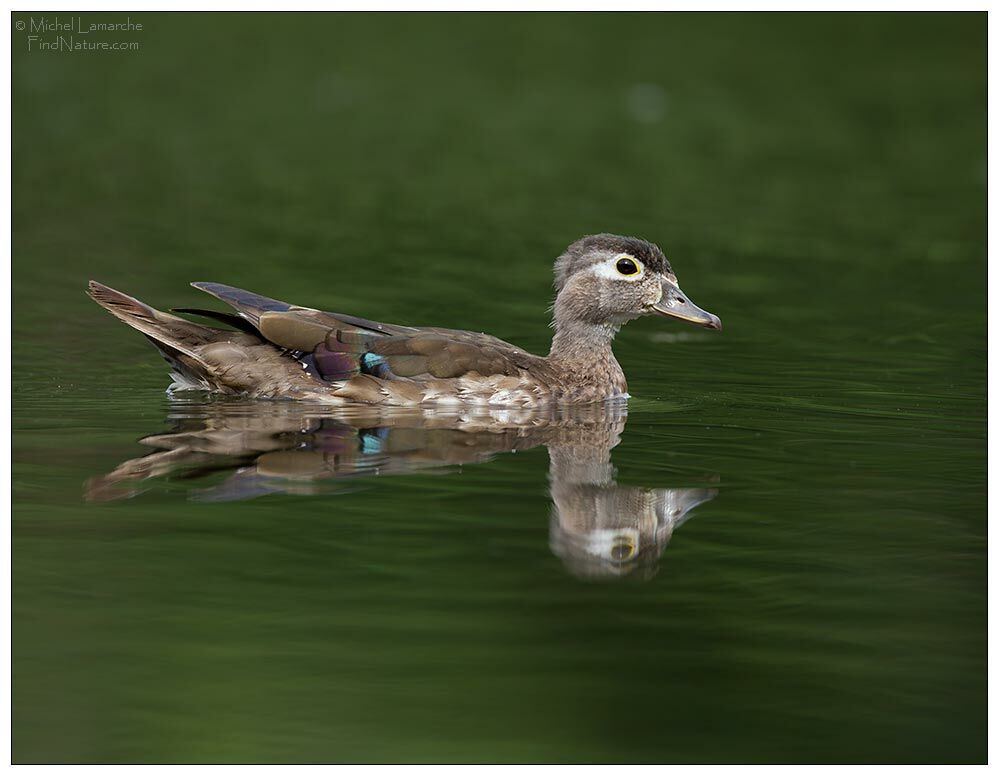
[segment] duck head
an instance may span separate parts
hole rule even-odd
[[[555,325],[577,323],[618,328],[628,321],[644,315],[656,315],[674,318],[707,328],[721,330],[720,318],[696,306],[680,288],[669,262],[659,247],[642,239],[608,234],[586,236],[571,244],[555,263],[555,285],[557,294],[554,306]]]

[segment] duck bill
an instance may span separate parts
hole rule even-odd
[[[718,330],[722,329],[721,320],[716,316],[700,308],[691,302],[685,293],[676,285],[666,280],[662,285],[662,296],[659,302],[652,306],[651,310],[654,314],[674,318],[707,328]]]

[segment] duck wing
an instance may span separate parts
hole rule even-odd
[[[369,376],[381,380],[406,379],[418,381],[457,378],[474,373],[480,376],[518,376],[525,370],[536,368],[543,360],[513,345],[486,334],[441,328],[421,328],[382,323],[349,315],[293,305],[223,284],[198,282],[192,285],[231,305],[242,320],[248,323],[266,340],[290,352],[318,377],[329,382],[339,382],[357,376]]]
[[[317,314],[313,317],[327,316],[330,320],[349,327],[354,327],[375,333],[386,334],[395,334],[410,333],[418,330],[410,327],[381,323],[344,314],[327,313],[311,308],[294,305],[245,290],[223,284],[208,282],[193,282],[192,286],[214,296],[235,308],[240,316],[258,327],[262,317],[268,313],[300,312]]]

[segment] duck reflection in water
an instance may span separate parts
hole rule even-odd
[[[154,451],[124,462],[108,474],[88,480],[84,491],[89,501],[109,501],[138,495],[158,481],[191,482],[223,471],[230,474],[219,484],[190,490],[192,501],[235,501],[273,494],[312,495],[329,493],[334,482],[371,475],[441,472],[457,465],[487,461],[499,453],[520,451],[543,445],[549,449],[551,498],[550,547],[574,575],[586,577],[619,577],[635,572],[652,577],[675,528],[684,522],[693,508],[715,497],[717,490],[711,487],[647,488],[617,485],[611,455],[625,427],[627,408],[622,402],[540,410],[495,411],[479,414],[424,413],[417,410],[355,409],[331,413],[329,408],[310,405],[220,401],[198,402],[174,402],[168,417],[172,430],[139,440]]]

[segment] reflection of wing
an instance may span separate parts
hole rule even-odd
[[[133,495],[159,479],[198,479],[224,470],[232,473],[227,481],[191,494],[197,500],[228,500],[250,498],[271,493],[318,493],[330,490],[330,482],[370,475],[433,471],[460,464],[484,462],[498,453],[526,449],[549,443],[572,443],[607,448],[616,443],[625,418],[622,405],[597,405],[544,411],[495,411],[474,415],[425,414],[417,410],[383,410],[367,407],[331,415],[329,409],[299,405],[213,402],[205,405],[178,405],[172,432],[145,437],[141,443],[155,449],[151,454],[125,462],[110,473],[87,482],[87,499],[106,500]]]

